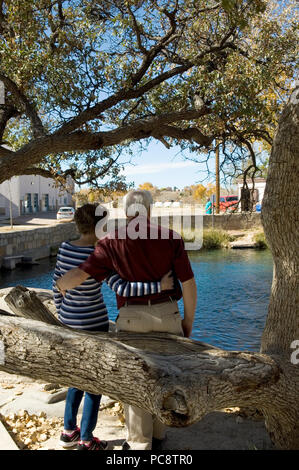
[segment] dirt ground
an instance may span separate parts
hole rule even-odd
[[[0,418],[9,433],[20,449],[27,450],[63,450],[59,444],[59,437],[63,427],[64,399],[51,403],[47,403],[50,396],[61,392],[58,385],[53,389],[51,385],[20,376],[0,372]],[[250,417],[241,412],[239,408],[232,408],[211,413],[198,422],[185,428],[168,428],[163,450],[265,450],[274,449],[264,425],[263,418],[257,413]],[[121,450],[121,445],[127,436],[121,404],[103,396],[97,426],[94,433],[95,436],[108,441],[110,450]],[[79,426],[82,410],[82,404],[79,410],[78,421]],[[0,450],[1,448],[1,435],[0,437]],[[66,393],[66,388],[61,390]]]

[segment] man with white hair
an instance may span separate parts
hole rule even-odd
[[[182,238],[174,231],[167,229],[153,223],[150,218],[152,199],[150,192],[144,190],[130,191],[124,199],[124,206],[127,218],[127,223],[125,227],[120,227],[114,234],[110,234],[99,240],[93,254],[77,268],[70,271],[60,279],[56,286],[62,291],[71,289],[84,282],[89,276],[101,282],[112,272],[116,272],[124,279],[131,281],[151,281],[161,279],[164,274],[172,270],[174,278],[173,289],[149,295],[126,298],[117,296],[117,303],[119,314],[116,323],[118,331],[128,331],[141,333],[156,332],[166,332],[189,337],[191,334],[196,304],[197,293],[194,277]],[[148,412],[132,405],[125,405],[125,413],[127,429],[127,437],[122,449],[141,450],[150,450],[160,444],[164,440],[166,427]],[[177,302],[183,295],[184,319],[179,312]]]

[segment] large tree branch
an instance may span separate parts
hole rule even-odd
[[[0,79],[4,84],[8,90],[12,93],[15,99],[21,106],[24,110],[31,122],[33,134],[34,137],[37,138],[45,135],[45,131],[41,120],[34,106],[21,91],[18,87],[15,82],[14,82],[9,78],[4,75],[5,74],[0,73]]]
[[[37,175],[42,176],[46,178],[53,178],[55,177],[55,173],[54,172],[43,168],[35,167],[28,167],[28,168],[21,170],[20,173],[15,174],[18,175],[16,174],[23,175]]]
[[[163,12],[169,20],[170,24],[170,28],[166,33],[149,51],[145,51],[143,47],[144,58],[139,71],[132,76],[132,85],[135,86],[141,79],[149,68],[155,58],[161,51],[166,44],[170,41],[174,34],[177,26],[175,20],[175,11],[169,12],[163,8]],[[136,20],[132,12],[129,7],[130,14],[133,18],[133,22],[138,39],[138,43],[140,43],[140,31]]]
[[[230,43],[227,43],[225,38],[220,44],[210,47],[199,53],[193,62],[184,60],[179,66],[173,67],[157,76],[135,89],[126,87],[123,88],[113,95],[103,100],[92,107],[84,110],[77,116],[62,125],[54,134],[67,134],[79,128],[84,124],[89,121],[99,117],[102,113],[123,101],[139,98],[162,83],[176,76],[181,75],[196,65],[207,55],[213,53],[217,54],[228,47]]]
[[[133,12],[130,6],[128,4],[127,6],[127,10],[128,8],[129,15],[132,19],[133,24],[133,28],[135,32],[138,46],[140,51],[145,55],[149,53],[148,52],[147,49],[143,46],[142,41],[142,36],[143,34],[141,26],[139,25]]]
[[[9,157],[13,157],[15,154],[15,152],[5,147],[0,145],[0,163],[1,165],[1,161],[8,161]]]
[[[77,129],[84,124],[89,121],[99,117],[102,113],[116,105],[122,101],[139,98],[149,91],[170,78],[183,73],[193,65],[189,64],[188,65],[180,66],[165,72],[156,77],[137,89],[128,89],[124,88],[115,94],[109,97],[92,107],[81,112],[80,114],[64,124],[55,132],[56,135],[67,134]]]
[[[139,140],[159,134],[159,128],[163,125],[175,122],[186,121],[199,118],[204,115],[208,114],[210,110],[204,106],[200,109],[187,109],[179,111],[175,111],[139,120],[111,131],[94,133],[80,131],[76,131],[66,135],[62,134],[56,134],[45,136],[29,143],[16,152],[7,151],[3,149],[2,158],[0,158],[0,165],[2,169],[2,181],[16,174],[21,174],[22,171],[40,162],[42,158],[52,153],[60,153],[72,151],[96,150],[105,147],[113,146],[131,140]],[[202,137],[202,145],[208,144],[209,140],[207,137]],[[181,134],[182,138],[189,137],[186,132]],[[195,137],[199,140],[199,131]]]
[[[157,131],[153,133],[153,137],[163,140],[163,137],[170,137],[179,140],[184,140],[193,141],[202,146],[209,147],[213,140],[214,140],[214,136],[207,136],[202,133],[199,129],[194,127],[190,127],[186,129],[182,129],[178,127],[166,125],[161,125]]]
[[[34,292],[20,286],[11,289],[5,300],[12,312],[25,319],[0,314],[0,370],[77,388],[96,394],[101,393],[147,410],[167,425],[174,426],[184,426],[194,423],[209,412],[231,406],[252,407],[261,410],[271,431],[270,435],[279,448],[299,449],[298,408],[297,402],[299,377],[298,367],[290,361],[289,356],[268,355],[248,352],[224,351],[204,343],[173,335],[158,333],[143,334],[127,333],[96,333],[78,332],[64,326],[56,326],[57,320]]]
[[[7,105],[1,105],[0,108],[0,146],[2,141],[2,140],[5,129],[8,122],[12,117],[17,117],[20,113],[14,106],[5,104]]]

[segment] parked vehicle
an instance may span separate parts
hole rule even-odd
[[[221,196],[220,199],[219,204],[219,208],[221,212],[225,212],[229,211],[231,212],[237,209],[238,200],[238,196],[236,195],[229,195],[227,196]],[[216,203],[214,203],[215,208],[216,207]]]
[[[73,219],[75,213],[75,209],[72,207],[60,207],[57,213],[57,220],[66,219]]]

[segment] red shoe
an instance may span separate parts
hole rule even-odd
[[[90,443],[88,444],[84,443],[81,441],[79,442],[77,446],[77,450],[107,450],[108,446],[108,445],[107,441],[101,440],[100,440],[97,438],[93,437]]]
[[[60,439],[60,445],[65,448],[73,447],[74,446],[78,444],[80,440],[80,428],[78,427],[70,434],[68,434],[63,431],[61,434]]]

